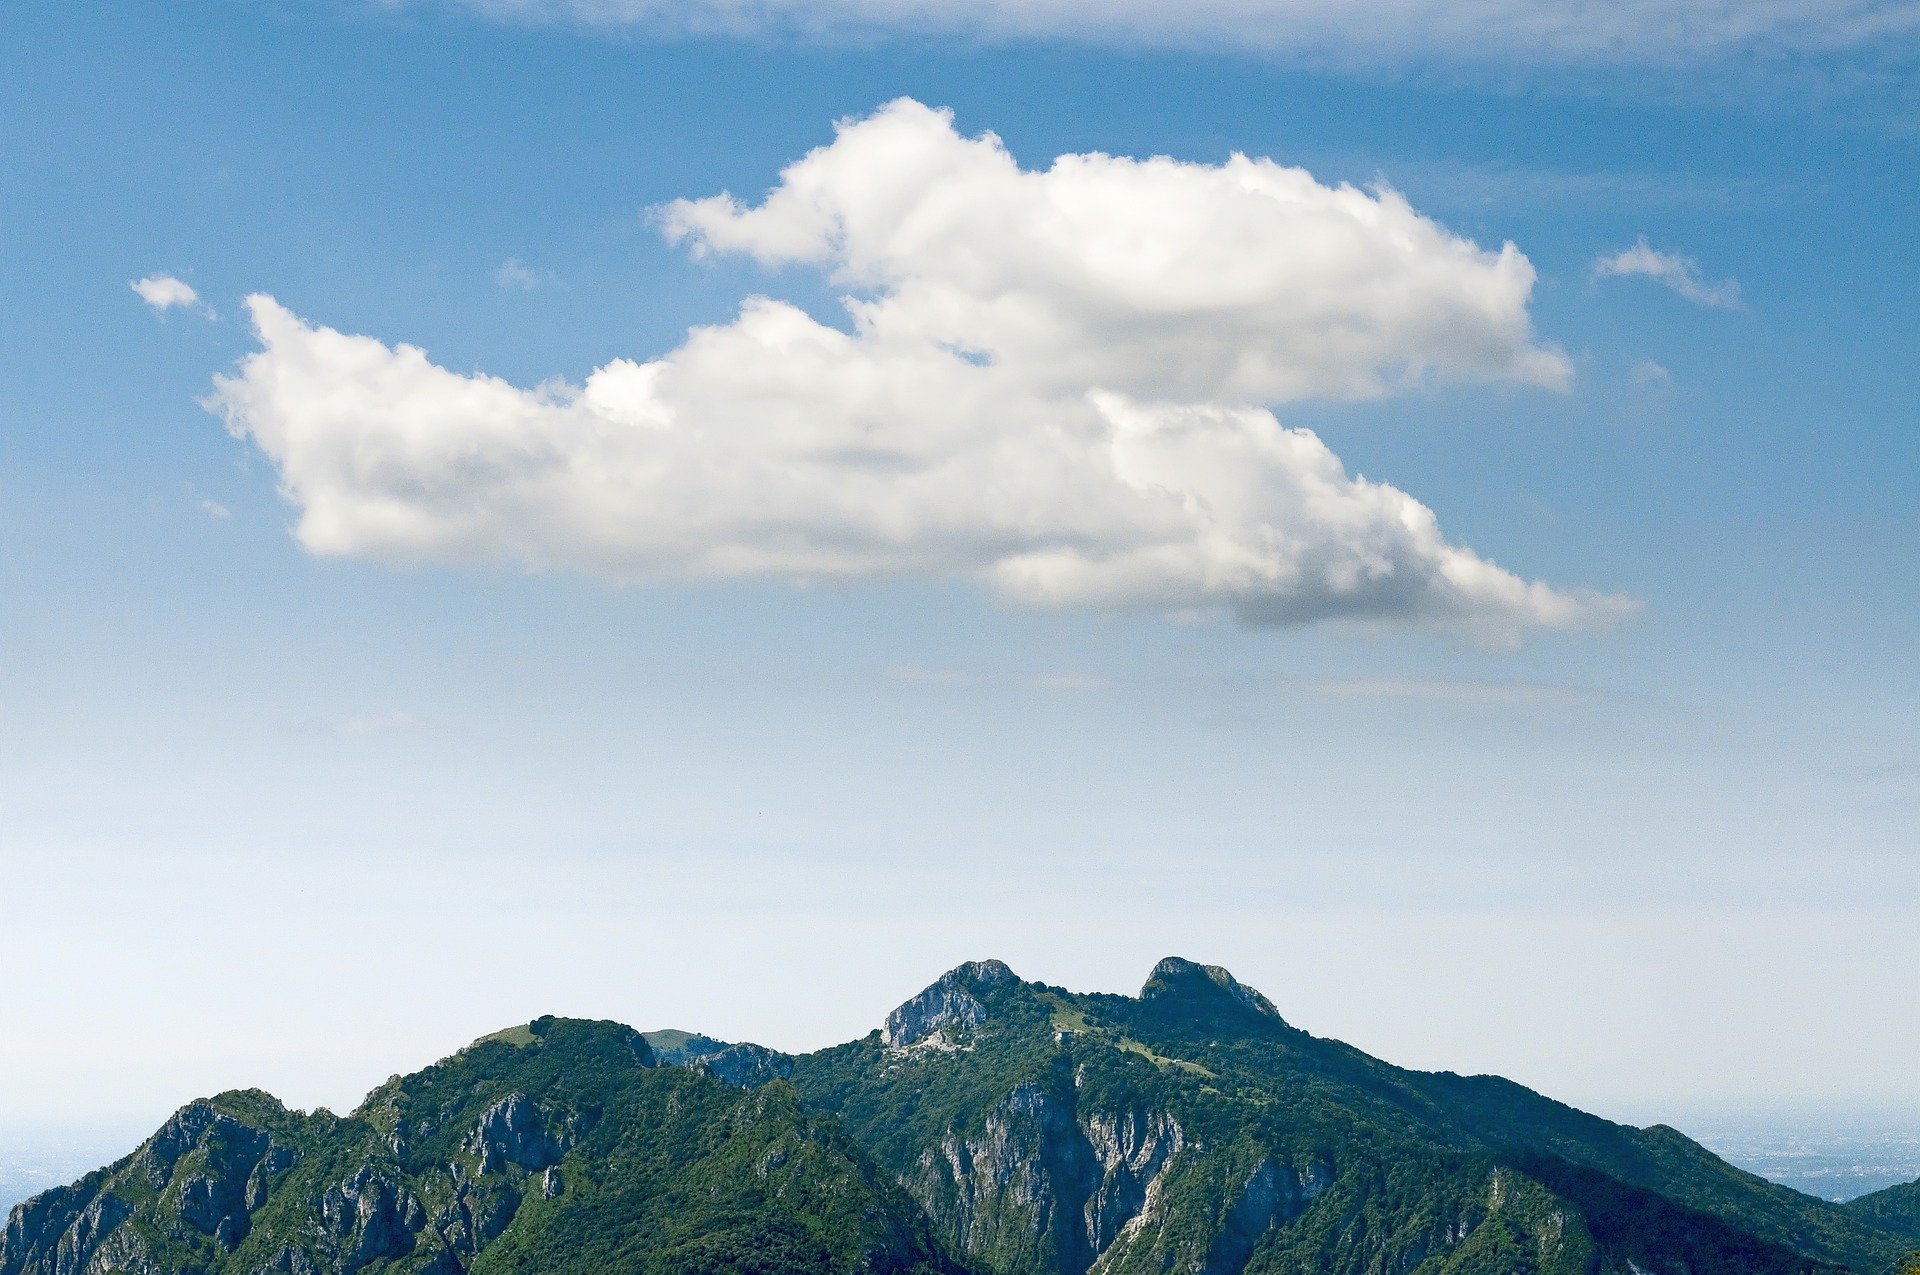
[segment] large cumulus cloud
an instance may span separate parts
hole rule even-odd
[[[777,300],[750,298],[730,324],[694,329],[677,349],[650,362],[612,361],[578,385],[528,389],[435,366],[422,350],[314,326],[264,295],[248,300],[262,347],[216,385],[210,404],[273,460],[311,551],[404,560],[458,560],[591,572],[611,579],[971,576],[1020,605],[1229,611],[1254,624],[1338,618],[1443,625],[1499,641],[1611,620],[1625,602],[1526,581],[1443,537],[1430,510],[1399,489],[1353,476],[1312,432],[1284,427],[1269,408],[1308,396],[1371,396],[1435,376],[1564,383],[1565,360],[1533,339],[1526,309],[1533,270],[1513,246],[1489,253],[1415,213],[1397,194],[1321,186],[1302,171],[1239,156],[1221,166],[1082,155],[1023,172],[994,137],[961,137],[946,114],[903,100],[841,127],[834,142],[797,161],[756,206],[721,196],[662,209],[664,231],[699,252],[736,253],[824,270],[850,294],[844,331]]]

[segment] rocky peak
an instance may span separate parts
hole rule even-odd
[[[679,1029],[667,1029],[643,1034],[660,1065],[686,1067],[709,1075],[737,1088],[753,1088],[792,1075],[794,1059],[792,1055],[750,1042],[734,1043]]]
[[[1226,1005],[1248,1010],[1281,1022],[1279,1013],[1268,999],[1258,991],[1242,984],[1224,967],[1201,964],[1178,957],[1169,957],[1160,961],[1153,969],[1140,994],[1141,1000],[1208,1005]]]
[[[49,1270],[58,1275],[82,1275],[86,1272],[160,1270],[150,1251],[151,1232],[126,1224],[137,1213],[135,1201],[147,1200],[148,1222],[176,1236],[198,1236],[188,1244],[214,1243],[214,1260],[235,1250],[251,1229],[251,1213],[265,1203],[268,1194],[294,1162],[294,1155],[269,1132],[221,1108],[235,1102],[243,1110],[266,1108],[284,1114],[278,1103],[262,1094],[241,1092],[195,1101],[180,1109],[132,1155],[67,1187],[53,1189],[15,1207],[0,1234],[0,1275]]]
[[[949,1027],[967,1031],[986,1021],[987,1010],[981,998],[995,988],[1020,982],[1008,966],[997,960],[967,962],[950,971],[926,989],[888,1014],[882,1030],[883,1043],[892,1048],[908,1048]]]
[[[724,1041],[696,1032],[679,1029],[663,1029],[643,1033],[643,1037],[649,1046],[658,1065],[667,1066],[692,1066],[705,1059],[732,1047],[732,1042]]]
[[[692,1064],[696,1069],[737,1088],[752,1088],[791,1076],[793,1069],[793,1059],[791,1055],[749,1042],[727,1045]]]

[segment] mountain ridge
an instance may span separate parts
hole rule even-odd
[[[379,1086],[348,1116],[294,1112],[257,1090],[190,1102],[129,1157],[15,1207],[0,1235],[0,1275],[460,1272],[629,1270],[654,1275],[863,1271],[945,1275],[1124,1275],[1129,1272],[1482,1275],[1883,1275],[1920,1242],[1897,1210],[1834,1206],[1740,1172],[1670,1128],[1617,1126],[1498,1077],[1408,1071],[1290,1025],[1267,998],[1218,967],[1170,957],[1155,966],[1137,997],[1078,993],[1021,979],[999,960],[957,965],[858,1039],[800,1056],[676,1029],[645,1034],[620,1023],[544,1018],[487,1035],[428,1068]]]

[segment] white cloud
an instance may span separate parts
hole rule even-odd
[[[331,732],[343,736],[367,736],[405,733],[420,729],[423,724],[415,715],[403,710],[390,710],[349,716],[332,724]]]
[[[1107,678],[1075,672],[1018,675],[969,672],[950,668],[931,668],[904,666],[887,669],[884,674],[889,680],[912,684],[939,686],[982,686],[1013,687],[1052,692],[1084,692],[1108,689],[1111,684]]]
[[[752,37],[869,38],[874,35],[938,35],[997,40],[1056,39],[1127,46],[1222,48],[1366,61],[1436,56],[1467,62],[1514,59],[1554,63],[1678,63],[1744,50],[1825,52],[1902,39],[1920,30],[1920,5],[1906,0],[1624,0],[1598,6],[1585,0],[1191,0],[1177,5],[1158,0],[850,0],[451,0],[468,9],[504,20],[583,23],[667,35],[690,33]]]
[[[1629,378],[1633,385],[1645,388],[1670,386],[1673,379],[1671,372],[1661,364],[1651,359],[1640,359],[1629,369]]]
[[[130,282],[129,286],[145,304],[157,312],[163,312],[175,308],[189,308],[201,305],[197,291],[184,281],[167,274],[155,274]]]
[[[229,509],[222,504],[211,499],[201,499],[200,508],[210,517],[222,520],[230,518],[231,514]]]
[[[1052,391],[1080,386],[1177,401],[1279,402],[1312,395],[1371,395],[1435,372],[1563,385],[1570,374],[1565,358],[1533,344],[1526,305],[1536,275],[1512,244],[1490,253],[1416,213],[1397,192],[1323,186],[1304,170],[1238,155],[1219,166],[1089,155],[1063,155],[1044,171],[1023,171],[994,136],[961,137],[946,114],[903,100],[840,130],[837,140],[790,166],[763,204],[746,208],[728,195],[671,204],[661,214],[667,235],[701,253],[745,253],[767,264],[802,263],[829,271],[836,282],[869,295],[853,309],[862,330],[891,339],[941,344],[990,359],[1019,378]]]
[[[1738,282],[1730,279],[1717,283],[1708,283],[1695,260],[1687,257],[1654,249],[1643,235],[1630,247],[1596,260],[1591,270],[1595,278],[1643,276],[1660,283],[1685,298],[1698,304],[1718,308],[1738,308],[1742,305]]]
[[[1489,253],[1419,216],[1397,194],[1320,186],[1303,172],[1240,156],[1221,166],[1069,155],[1042,172],[1021,171],[994,137],[961,138],[945,115],[905,100],[840,128],[837,140],[790,166],[766,201],[750,208],[724,196],[665,209],[666,233],[696,250],[813,265],[852,291],[846,332],[773,299],[750,298],[731,324],[693,329],[679,348],[651,362],[612,361],[579,386],[520,387],[435,366],[422,350],[313,326],[264,295],[248,301],[262,345],[207,402],[273,460],[312,552],[580,570],[627,582],[671,578],[973,576],[1019,605],[1228,611],[1253,624],[1288,624],[1335,618],[1458,626],[1496,643],[1614,619],[1627,602],[1530,583],[1443,539],[1433,513],[1403,491],[1350,474],[1314,433],[1283,427],[1266,406],[1308,396],[1370,396],[1438,375],[1564,384],[1566,360],[1532,341],[1526,306],[1534,272],[1513,246]]]
[[[1034,676],[1029,684],[1036,689],[1060,692],[1087,692],[1107,689],[1110,684],[1107,679],[1091,675],[1075,673],[1056,673]]]
[[[897,666],[886,670],[885,675],[889,680],[911,684],[950,685],[968,684],[979,680],[972,675],[956,669],[946,668],[930,668],[914,666]]]
[[[1303,684],[1310,690],[1326,697],[1349,699],[1410,700],[1449,704],[1493,706],[1535,704],[1583,704],[1597,702],[1601,697],[1598,692],[1582,688],[1526,682],[1451,679],[1371,678],[1344,680],[1327,680]]]
[[[546,272],[533,269],[515,258],[510,258],[495,270],[495,281],[502,290],[530,292],[552,281],[552,276]]]

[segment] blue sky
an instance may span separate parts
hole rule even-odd
[[[1046,981],[1127,991],[1168,951],[1227,963],[1301,1025],[1412,1065],[1503,1073],[1619,1118],[1682,1122],[1726,1109],[1913,1113],[1920,793],[1920,464],[1920,299],[1911,14],[1896,5],[1779,5],[1775,32],[1591,48],[1381,25],[1379,40],[1245,41],[1213,29],[926,32],[850,1],[823,35],[794,4],[771,30],[686,33],[712,8],[586,6],[551,22],[521,6],[17,5],[5,20],[16,59],[0,88],[0,536],[0,948],[12,1017],[37,1027],[0,1038],[0,1127],[82,1118],[144,1125],[200,1091],[261,1083],[297,1103],[349,1106],[369,1085],[505,1022],[568,1011],[809,1048],[855,1034],[950,964],[993,954]],[[261,291],[310,324],[424,350],[450,373],[578,384],[614,358],[655,359],[764,292],[841,327],[840,286],[818,271],[668,243],[650,209],[727,190],[752,205],[835,127],[903,96],[949,110],[959,136],[995,133],[1024,170],[1087,151],[1218,166],[1235,151],[1402,192],[1416,212],[1493,253],[1511,241],[1538,273],[1519,315],[1572,372],[1563,390],[1483,369],[1372,398],[1301,394],[1270,405],[1360,473],[1433,509],[1445,536],[1527,580],[1634,600],[1634,614],[1495,641],[1411,617],[1262,628],[1155,607],[1025,607],[959,570],[889,570],[882,579],[632,577],[483,553],[309,552],[282,456],[229,432],[200,402],[259,348],[241,299]],[[1703,305],[1648,275],[1594,271],[1642,238],[1739,302]],[[128,284],[162,274],[190,284],[200,302],[155,311]]]

